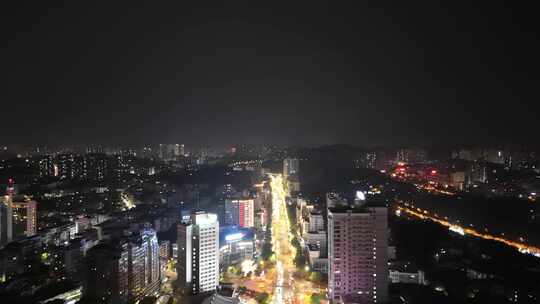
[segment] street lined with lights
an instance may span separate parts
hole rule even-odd
[[[255,271],[256,265],[250,261],[241,265],[243,276],[239,277],[229,277],[228,280],[239,286],[244,286],[253,292],[262,293],[267,293],[271,295],[271,303],[303,303],[308,300],[314,294],[325,294],[327,285],[313,282],[301,277],[298,273],[299,270],[295,264],[296,249],[293,245],[293,241],[294,237],[291,231],[289,216],[286,203],[287,192],[284,184],[284,180],[280,174],[271,174],[269,184],[271,192],[271,216],[272,220],[271,231],[271,241],[273,254],[270,259],[270,265],[266,266],[260,275],[248,275]],[[225,239],[237,239],[241,234],[230,234]],[[302,271],[309,271],[309,267],[306,265]],[[328,303],[323,298],[320,303]],[[260,261],[261,266],[266,263]],[[269,266],[275,262],[274,267]]]
[[[272,303],[291,303],[293,299],[292,290],[292,275],[295,270],[295,266],[293,262],[296,254],[295,249],[291,244],[292,240],[292,235],[290,231],[290,224],[285,201],[286,195],[281,175],[270,175],[271,182],[270,183],[272,194],[272,224],[271,228],[272,238],[272,246],[276,260],[276,278],[274,292],[272,298]]]
[[[529,254],[540,257],[540,248],[520,242],[518,242],[499,236],[492,235],[487,233],[482,233],[470,228],[463,227],[454,223],[450,223],[447,219],[441,219],[440,217],[430,214],[430,212],[413,206],[401,205],[397,207],[396,213],[398,216],[403,213],[415,218],[426,220],[430,220],[446,227],[451,231],[463,235],[468,235],[480,238],[499,242],[515,248],[522,253]]]

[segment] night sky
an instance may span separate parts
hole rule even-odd
[[[405,1],[383,6],[379,0],[360,6],[344,6],[336,1],[325,4],[315,1],[300,3],[289,1],[284,6],[254,7],[234,0],[206,7],[194,7],[196,1],[176,1],[174,6],[164,6],[161,1],[127,2],[100,1],[98,5],[77,0],[54,6],[48,1],[12,2],[19,7],[1,7],[2,45],[1,50],[2,82],[1,97],[3,130],[0,140],[11,143],[134,143],[184,142],[189,144],[268,143],[288,144],[375,143],[389,144],[503,142],[537,142],[539,100],[538,81],[540,47],[536,11],[531,7],[510,7],[510,3],[490,2],[488,6],[468,2],[437,5],[430,2],[403,7]]]

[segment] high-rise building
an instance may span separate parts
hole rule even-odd
[[[185,154],[185,145],[183,144],[175,144],[174,151],[174,155],[177,160],[180,156],[184,156]]]
[[[37,232],[37,203],[34,201],[26,198],[22,201],[12,202],[12,215],[13,235],[15,238],[22,237],[27,237],[35,235]]]
[[[254,227],[254,200],[252,199],[248,199],[244,200],[239,200],[238,205],[239,205],[238,210],[238,226],[243,227],[247,227],[249,228]]]
[[[158,155],[161,160],[166,160],[170,159],[170,155],[172,154],[171,148],[169,144],[159,144],[159,146]]]
[[[160,283],[160,273],[159,246],[155,231],[152,229],[145,229],[129,238],[128,246],[128,287],[129,293],[128,298],[134,302],[140,300],[145,296],[154,295],[159,291]]]
[[[368,203],[359,205],[330,207],[328,211],[328,243],[329,283],[328,287],[330,300],[334,303],[385,303],[387,296],[388,265],[387,250],[388,237],[387,226],[387,206],[378,206]]]
[[[14,181],[9,178],[8,183],[6,190],[6,195],[0,197],[0,247],[2,247],[13,240],[13,217],[12,198],[15,190],[14,185]]]
[[[466,184],[470,186],[471,185],[475,183],[488,183],[487,165],[485,162],[475,161],[470,164],[465,174]]]
[[[365,164],[366,168],[374,169],[376,168],[377,160],[377,153],[375,152],[367,152],[365,156]]]
[[[52,276],[59,280],[63,280],[67,279],[75,281],[79,281],[83,279],[81,276],[84,270],[82,267],[86,250],[88,247],[92,246],[92,242],[87,242],[87,240],[83,238],[78,238],[73,240],[67,245],[57,246],[53,247],[51,271]]]
[[[185,154],[185,148],[184,144],[159,144],[158,154],[159,158],[165,161],[173,161],[178,160],[180,156],[184,156]]]
[[[141,300],[147,296],[155,296],[159,291],[161,281],[160,272],[159,247],[155,231],[151,229],[143,229],[130,236],[97,245],[87,252],[86,271],[84,282],[84,297],[99,303],[134,303]]]
[[[353,161],[355,169],[356,168],[362,168],[377,169],[377,165],[379,160],[378,154],[380,153],[373,151],[369,151],[371,152],[363,152],[357,155],[355,159]]]
[[[96,303],[116,304],[117,303],[123,304],[128,302],[128,258],[129,254],[128,245],[125,241],[117,244],[107,243],[99,244],[88,251],[85,264],[86,268],[85,275],[83,282],[83,298]]]
[[[81,172],[76,178],[87,180],[96,181],[103,181],[108,173],[108,159],[106,154],[100,153],[91,153],[85,154],[82,159],[81,166]]]
[[[198,156],[196,160],[196,164],[201,165],[202,165],[206,164],[209,156],[209,147],[207,146],[202,146],[199,151]]]
[[[211,214],[203,212],[193,212],[190,222],[178,224],[178,260],[177,267],[178,279],[188,287],[191,293],[195,294],[214,291],[219,284],[219,223],[216,214]]]
[[[11,197],[6,195],[0,199],[0,247],[2,247],[11,241],[13,237],[13,227],[12,223],[13,215],[11,203]]]
[[[486,161],[498,164],[503,164],[505,163],[505,159],[508,153],[506,151],[494,149],[490,149],[485,152],[485,157]]]
[[[225,199],[225,225],[236,225],[242,227],[254,227],[255,223],[254,216],[254,199],[244,199],[240,200],[234,199]]]
[[[91,152],[84,154],[67,153],[58,155],[56,157],[50,156],[43,156],[39,161],[39,177],[58,177],[62,179],[72,180],[73,179],[95,181],[102,181],[108,178],[120,182],[122,182],[130,171],[131,155],[124,153],[116,153],[112,155],[108,155],[104,153]]]
[[[459,150],[456,150],[452,151],[452,158],[456,159],[460,159],[469,161],[473,161],[476,160],[473,155],[473,152],[470,150],[463,149]]]
[[[54,169],[57,174],[55,175],[62,179],[74,179],[77,175],[78,167],[75,155],[71,153],[61,154],[57,156],[57,160],[56,169]]]
[[[107,170],[107,175],[113,180],[120,183],[125,182],[130,171],[133,166],[132,158],[128,155],[119,153],[113,155],[108,159]]]
[[[40,237],[34,235],[34,237],[12,242],[4,246],[0,251],[0,282],[5,282],[10,280],[16,276],[29,270],[30,267],[34,264],[35,258],[42,250],[43,244]]]
[[[163,240],[159,242],[159,252],[160,258],[163,264],[166,264],[171,254],[171,246],[170,241],[164,240]]]
[[[167,156],[167,145],[163,144],[159,144],[158,153],[158,157],[162,160],[164,160]]]
[[[294,158],[285,158],[283,161],[283,177],[286,181],[289,176],[293,175],[297,175],[299,172],[299,160]]]
[[[54,163],[54,157],[50,155],[47,155],[42,157],[39,161],[39,175],[40,177],[44,177],[55,176],[55,173],[57,173],[57,167]]]
[[[396,150],[396,154],[395,163],[401,163],[399,162],[415,164],[416,163],[422,163],[426,162],[427,158],[427,154],[426,150],[422,149],[402,149],[404,148]]]
[[[228,225],[235,225],[235,221],[237,217],[238,211],[238,204],[233,203],[234,200],[230,199],[226,199],[225,201],[224,212],[222,220],[223,224]]]

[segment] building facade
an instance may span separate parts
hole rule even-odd
[[[140,300],[146,296],[155,295],[159,292],[161,274],[159,254],[159,247],[155,231],[152,229],[144,229],[130,238],[128,244],[129,251],[128,260],[128,270],[129,300],[134,302]]]
[[[111,244],[100,244],[89,250],[86,261],[86,266],[85,277],[83,281],[83,298],[87,299],[96,303],[104,303],[108,304],[119,303],[121,304],[128,303],[128,275],[128,256],[129,254],[127,242],[114,246]]]
[[[13,213],[11,205],[11,200],[9,196],[5,196],[0,199],[0,247],[2,247],[8,243],[12,241],[13,236],[13,232],[12,227],[13,229],[12,221],[13,217],[12,215]]]
[[[283,160],[283,178],[286,180],[289,176],[293,175],[297,175],[299,172],[299,160],[295,158],[287,158]]]
[[[324,220],[323,216],[321,212],[313,211],[309,214],[308,220],[309,218],[309,222],[308,231],[310,232],[319,231],[323,231],[324,229]]]
[[[253,259],[254,251],[254,235],[252,230],[232,226],[230,227],[222,227],[220,230],[220,265],[222,270],[231,265],[240,263],[246,260]]]
[[[178,280],[184,283],[191,293],[196,294],[215,291],[219,283],[219,223],[216,214],[211,214],[203,212],[196,212],[191,215],[190,221],[178,224],[178,259],[177,266]]]
[[[254,201],[253,199],[225,199],[225,225],[236,225],[240,227],[248,227],[250,228],[255,226]]]
[[[98,303],[135,303],[147,296],[155,296],[159,294],[161,280],[160,273],[159,247],[156,235],[154,230],[146,228],[136,232],[129,236],[96,245],[88,251],[85,264],[85,276],[83,282],[83,297]]]
[[[27,237],[35,235],[37,232],[37,203],[32,200],[28,200],[24,200],[19,202],[12,202],[12,214],[13,218],[12,222],[13,226],[13,233],[14,237]]]
[[[346,207],[337,207],[328,209],[328,226],[329,298],[334,303],[385,303],[387,299],[388,282],[388,264],[387,251],[388,243],[387,220],[387,207],[372,207],[364,205],[356,208]]]

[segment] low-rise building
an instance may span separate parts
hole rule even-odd
[[[228,226],[220,228],[220,267],[223,269],[231,265],[240,263],[247,259],[253,259],[254,251],[254,234],[252,230],[248,229],[244,229],[232,226]]]
[[[425,273],[417,268],[416,266],[409,262],[394,261],[389,263],[389,283],[402,283],[415,284],[426,285]]]
[[[390,268],[389,273],[389,278],[391,283],[402,283],[415,284],[426,285],[425,275],[423,271],[411,272],[403,272],[396,270],[391,270]]]
[[[309,232],[304,235],[304,239],[307,245],[308,244],[317,244],[319,247],[321,252],[326,253],[327,251],[327,236],[326,231],[317,231],[315,232]]]

